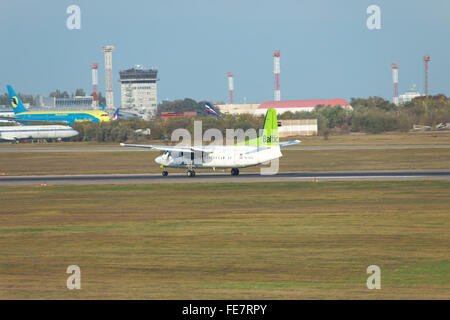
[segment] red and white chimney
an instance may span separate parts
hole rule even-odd
[[[275,81],[274,96],[274,100],[276,101],[280,101],[281,97],[280,90],[280,51],[278,50],[273,54],[274,60],[274,71]]]

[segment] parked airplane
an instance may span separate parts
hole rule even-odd
[[[125,144],[121,143],[122,146],[148,148],[165,152],[156,158],[155,162],[160,164],[161,168],[188,168],[187,175],[191,177],[195,176],[195,168],[231,168],[231,175],[239,175],[239,168],[254,166],[282,157],[280,147],[301,143],[298,140],[280,143],[278,133],[278,126],[276,110],[271,108],[267,110],[262,136],[231,146],[174,146],[152,145]],[[164,170],[161,175],[167,176],[168,172]],[[195,159],[195,156],[201,157],[201,159]]]
[[[72,125],[76,121],[90,121],[94,122],[109,121],[109,117],[106,112],[98,110],[92,110],[80,111],[76,110],[60,111],[28,111],[24,106],[18,96],[10,85],[7,85],[8,92],[14,113],[14,117],[0,117],[1,119],[6,120],[25,122],[47,121],[56,122],[65,122]]]
[[[0,126],[0,139],[7,140],[34,139],[55,139],[66,138],[78,135],[78,132],[69,126],[59,125],[33,125],[31,126]]]

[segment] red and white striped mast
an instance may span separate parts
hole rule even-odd
[[[99,106],[98,101],[97,93],[98,85],[98,63],[93,63],[91,68],[92,70],[92,93],[93,99],[92,106],[94,109],[98,109]]]
[[[393,85],[393,102],[396,106],[397,105],[399,104],[398,85],[398,66],[396,63],[392,63],[391,65],[392,69]]]
[[[229,97],[229,104],[233,104],[233,99],[234,83],[233,74],[230,72],[227,73],[228,79]]]
[[[275,80],[274,99],[276,101],[280,101],[281,97],[280,90],[280,51],[278,50],[273,54],[274,60],[274,72]]]

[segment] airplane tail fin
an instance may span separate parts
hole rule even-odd
[[[112,118],[113,120],[117,120],[119,117],[119,109],[118,107],[114,113],[113,117]]]
[[[276,110],[270,107],[267,111],[264,124],[262,137],[260,137],[259,145],[274,146],[279,146],[278,123]]]
[[[269,108],[266,113],[264,122],[264,126],[262,130],[262,135],[261,132],[259,137],[252,139],[237,144],[235,145],[261,146],[279,147],[278,123],[276,110],[272,108]]]
[[[14,90],[11,85],[7,85],[7,88],[14,114],[22,113],[23,112],[27,112],[27,110],[24,106],[19,97]]]
[[[208,102],[206,102],[205,105],[205,110],[206,110],[208,114],[217,116],[218,118],[219,116],[219,114],[213,109],[212,105]]]

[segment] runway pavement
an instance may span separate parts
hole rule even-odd
[[[396,181],[419,180],[450,180],[450,169],[448,170],[410,171],[369,171],[323,172],[293,172],[281,173],[274,175],[262,175],[255,173],[245,173],[238,176],[232,176],[228,174],[204,173],[198,171],[196,177],[191,178],[181,174],[170,174],[166,177],[154,174],[106,174],[84,175],[64,175],[30,176],[0,176],[0,186],[39,185],[81,185],[104,184],[156,184],[167,183],[171,184],[176,183],[243,183],[266,182],[324,181]]]
[[[16,147],[9,145],[7,146],[0,146],[0,153],[21,152],[119,152],[142,151],[150,151],[152,150],[141,148],[133,148],[117,146],[107,146],[85,147],[70,147],[48,146],[25,147],[19,146]],[[391,149],[389,150],[402,149],[446,149],[450,148],[450,145],[411,145],[403,144],[401,145],[372,145],[374,146],[366,145],[362,146],[354,145],[350,145],[318,146],[290,146],[282,149],[285,150],[307,150],[311,151],[332,150],[384,150]]]

